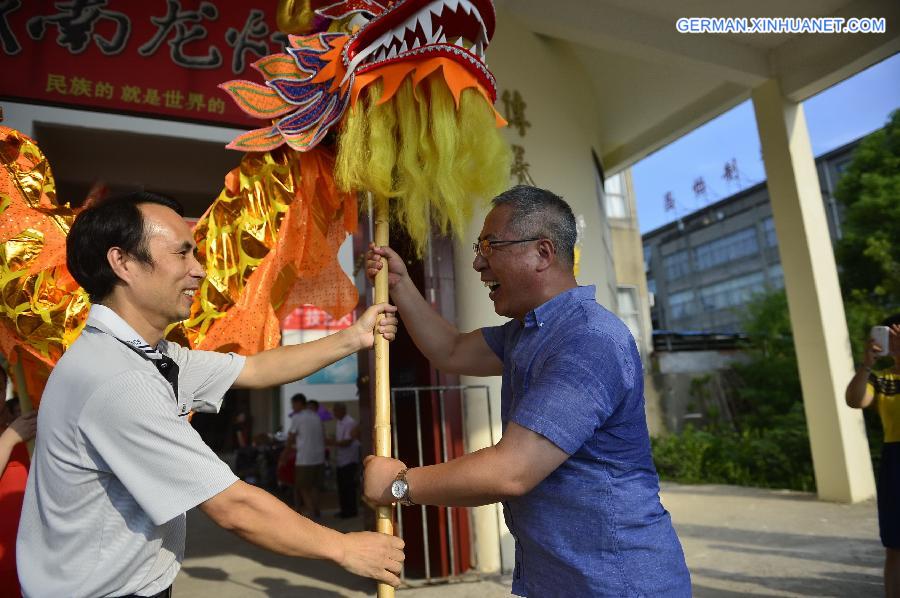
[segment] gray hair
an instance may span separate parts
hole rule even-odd
[[[512,211],[509,223],[510,228],[518,235],[525,237],[539,237],[551,240],[562,263],[569,266],[574,265],[574,248],[577,237],[577,231],[575,217],[569,204],[556,194],[540,188],[524,185],[518,185],[496,196],[492,201],[492,206],[496,208],[502,205],[510,207]]]

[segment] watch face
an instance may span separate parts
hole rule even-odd
[[[403,498],[406,493],[408,484],[402,480],[395,480],[391,486],[391,493],[394,498],[399,500],[399,499]]]

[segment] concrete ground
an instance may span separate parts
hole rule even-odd
[[[690,486],[664,483],[662,497],[683,543],[697,598],[728,598],[740,596],[791,597],[883,597],[881,582],[883,551],[878,539],[874,500],[850,506],[821,502],[811,494],[714,485]],[[188,540],[184,566],[174,585],[174,596],[197,598],[233,598],[302,596],[312,598],[374,596],[374,585],[327,563],[280,557],[254,547],[218,528],[195,509],[188,517]],[[509,595],[509,576],[472,577],[465,581],[431,587],[402,589],[397,592],[399,598],[492,598]],[[363,528],[361,520],[340,520],[325,514],[324,524],[346,531]]]

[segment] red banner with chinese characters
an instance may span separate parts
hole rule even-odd
[[[75,106],[183,120],[226,123],[239,126],[259,126],[235,106],[217,85],[230,79],[252,77],[250,65],[258,58],[282,50],[287,38],[275,28],[276,0],[0,0],[0,97],[49,104]]]

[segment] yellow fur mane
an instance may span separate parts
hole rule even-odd
[[[476,88],[465,89],[460,93],[458,110],[453,94],[442,76],[437,71],[415,86],[408,76],[386,102],[380,103],[383,87],[381,80],[368,85],[354,106],[348,109],[339,138],[336,162],[336,181],[342,190],[365,189],[389,199],[391,216],[407,230],[420,252],[424,247],[433,223],[443,235],[451,231],[459,235],[472,215],[475,201],[488,201],[508,186],[510,155],[509,149],[496,127],[495,111]]]

